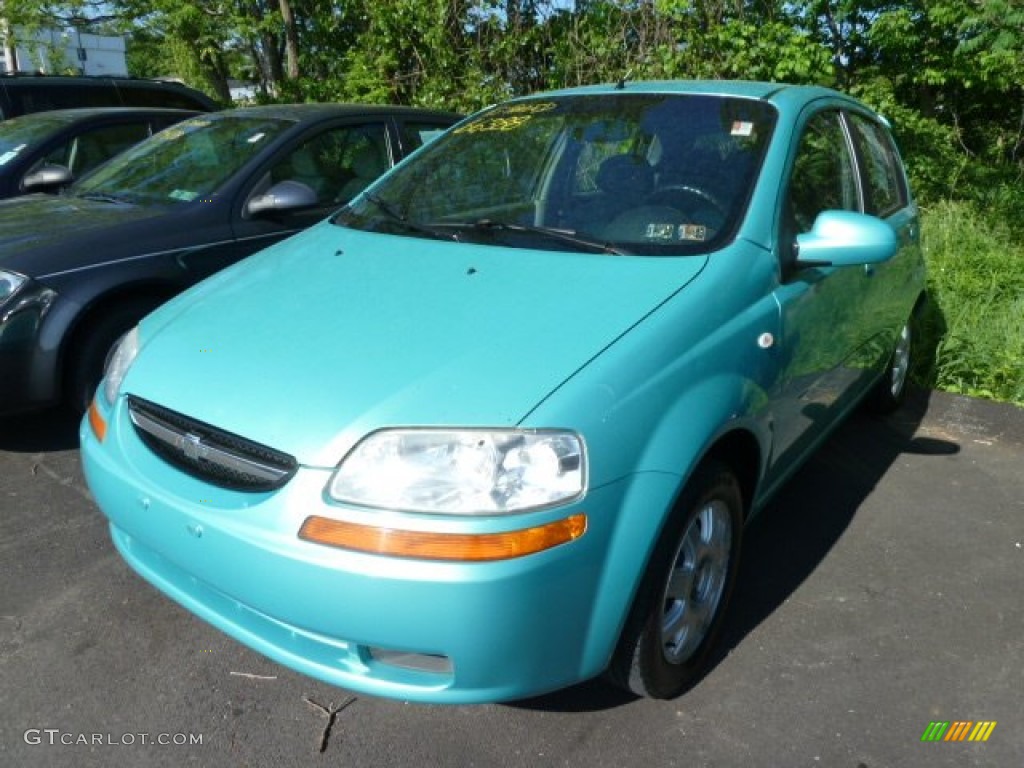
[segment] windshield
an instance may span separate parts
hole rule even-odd
[[[293,120],[240,115],[213,115],[193,118],[168,128],[121,154],[70,188],[70,194],[86,197],[100,197],[136,203],[187,203],[211,195],[246,163],[277,137],[295,124]]]
[[[347,227],[418,237],[428,237],[520,247],[633,254],[666,255],[706,251],[729,240],[743,214],[775,120],[773,107],[756,100],[699,95],[605,93],[524,100],[504,104],[473,117],[419,152],[335,217],[334,222]]]
[[[46,139],[53,133],[74,120],[74,116],[46,113],[41,113],[0,121],[0,167],[7,165],[27,149]]]

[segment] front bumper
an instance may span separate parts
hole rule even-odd
[[[469,703],[521,698],[567,686],[599,674],[609,659],[647,551],[643,525],[622,525],[632,507],[650,513],[652,501],[671,497],[675,483],[667,476],[643,475],[595,489],[576,504],[530,514],[488,519],[457,519],[342,508],[323,500],[330,470],[301,467],[285,487],[269,493],[245,493],[213,487],[166,465],[141,443],[121,406],[106,414],[107,432],[102,444],[85,418],[81,429],[83,466],[93,495],[110,522],[113,541],[126,561],[157,588],[232,637],[294,670],[353,691],[414,701]],[[366,554],[300,540],[296,534],[307,516],[316,514],[368,525],[427,526],[439,532],[486,533],[547,523],[582,511],[588,515],[588,531],[576,541],[517,559],[478,563],[430,561]]]

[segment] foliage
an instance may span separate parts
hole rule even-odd
[[[938,344],[940,356],[930,374],[940,385],[1020,399],[1020,319],[1024,309],[1003,296],[995,282],[966,276],[996,274],[1000,252],[1019,264],[1024,231],[1024,4],[1017,0],[528,0],[163,0],[0,0],[0,15],[13,25],[32,26],[93,18],[130,35],[129,60],[133,74],[177,76],[228,101],[228,76],[256,81],[265,100],[386,102],[440,107],[467,112],[505,98],[544,89],[631,78],[739,78],[833,86],[862,98],[891,120],[918,200],[925,206],[937,310],[945,314],[949,332]],[[984,329],[997,327],[1017,340],[1000,346]],[[985,306],[985,322],[970,316]]]
[[[930,310],[925,314],[923,347],[934,350],[934,356],[915,373],[920,383],[960,393],[1009,401],[1024,405],[1024,248],[1008,227],[993,222],[968,203],[943,202],[927,210],[924,215],[923,242],[929,273]]]

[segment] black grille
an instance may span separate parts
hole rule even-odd
[[[212,426],[138,397],[128,396],[130,418],[140,439],[158,456],[178,469],[209,483],[230,489],[248,491],[267,491],[281,487],[293,476],[298,466],[293,456]]]

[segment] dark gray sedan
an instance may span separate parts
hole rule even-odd
[[[385,170],[458,120],[454,114],[409,108],[356,105],[281,105],[232,110],[193,117],[132,147],[72,186],[61,196],[36,194],[0,202],[0,414],[36,409],[63,402],[80,411],[85,409],[113,343],[145,314],[176,293],[223,268],[310,225],[349,200]]]

